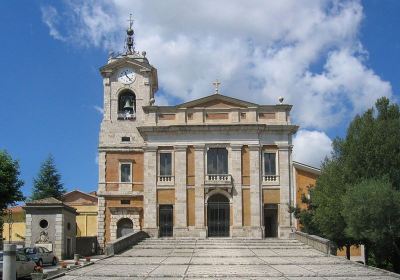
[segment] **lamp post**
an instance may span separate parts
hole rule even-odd
[[[7,220],[9,232],[9,243],[11,243],[12,231],[13,219],[12,214],[12,210],[10,209],[7,210],[8,214],[8,218]]]

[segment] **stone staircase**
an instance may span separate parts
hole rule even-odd
[[[117,279],[268,279],[279,280],[294,279],[298,280],[303,279],[365,279],[369,280],[386,279],[400,279],[398,275],[380,270],[366,267],[339,257],[328,256],[295,239],[269,239],[259,240],[237,239],[182,239],[167,238],[169,239],[146,239],[123,253],[99,261],[93,265],[67,273],[63,280],[76,280],[87,279],[91,280],[102,279],[112,280]]]

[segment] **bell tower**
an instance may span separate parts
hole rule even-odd
[[[121,143],[120,135],[125,134],[132,134],[124,136],[137,140],[141,137],[137,132],[136,127],[143,123],[144,117],[143,106],[152,106],[155,100],[154,95],[158,88],[157,70],[149,63],[144,50],[140,53],[135,50],[133,23],[132,16],[129,20],[129,25],[126,31],[126,38],[123,52],[116,55],[110,54],[107,64],[100,68],[100,72],[103,78],[104,96],[104,112],[100,135],[100,146],[105,145],[110,146],[115,145],[119,146]]]

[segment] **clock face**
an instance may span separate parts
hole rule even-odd
[[[118,76],[117,74],[118,81],[124,84],[130,84],[134,82],[136,75],[135,77],[135,73],[132,68],[126,67],[124,67],[118,71]]]

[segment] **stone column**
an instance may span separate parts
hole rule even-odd
[[[106,205],[105,198],[101,196],[99,196],[98,199],[98,214],[97,218],[98,234],[98,242],[101,249],[104,250],[105,248],[105,211]]]
[[[55,234],[54,247],[56,248],[53,248],[54,253],[59,260],[65,258],[66,248],[66,244],[64,244],[64,217],[63,213],[59,213],[61,214],[56,214],[55,219]]]
[[[194,145],[195,153],[195,227],[199,237],[204,238],[206,237],[206,234],[204,220],[205,209],[204,208],[204,178],[205,174],[204,165],[204,158],[205,160],[204,153],[205,149],[204,145]]]
[[[186,154],[187,146],[183,146],[175,146],[175,163],[174,167],[175,171],[175,213],[174,232],[174,236],[187,236],[187,203],[186,180]]]
[[[14,244],[4,244],[3,256],[2,273],[2,279],[7,280],[16,280],[16,245]]]
[[[25,242],[25,246],[28,247],[32,246],[34,245],[32,239],[32,215],[30,214],[26,214],[25,218],[26,222],[25,221],[26,225]]]
[[[144,230],[152,237],[158,237],[157,218],[157,192],[156,188],[157,184],[157,147],[150,147],[148,146],[144,148]]]
[[[242,209],[242,164],[241,159],[242,145],[231,145],[231,155],[230,159],[231,159],[230,165],[231,173],[233,181],[233,190],[232,194],[233,198],[233,213],[230,214],[233,215],[233,227],[232,236],[234,237],[239,236],[243,236]]]
[[[261,226],[262,225],[261,220],[261,210],[262,206],[261,195],[261,187],[260,178],[261,174],[260,163],[260,145],[249,145],[250,155],[250,196],[251,228],[251,237],[256,238],[263,238],[263,232]]]
[[[287,145],[278,145],[279,163],[280,195],[279,218],[279,237],[284,238],[288,238],[291,231],[290,226],[290,214],[288,211],[287,206],[290,201],[290,190],[289,186],[290,180],[289,159],[290,153],[290,147]]]

